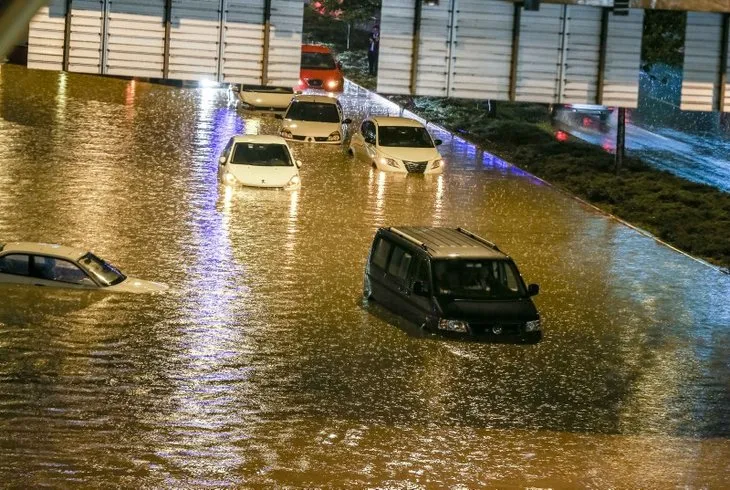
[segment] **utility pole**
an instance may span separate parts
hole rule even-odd
[[[618,111],[617,136],[616,140],[615,163],[615,173],[618,174],[621,167],[622,168],[625,151],[625,127],[626,109],[619,106]]]

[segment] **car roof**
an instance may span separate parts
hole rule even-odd
[[[379,116],[369,118],[373,121],[379,126],[394,126],[417,127],[423,127],[423,124],[418,121],[414,119],[401,117]]]
[[[320,95],[298,95],[292,98],[292,102],[296,101],[301,102],[318,103],[333,104],[333,105],[337,103],[337,99],[333,97],[326,96]]]
[[[287,146],[286,140],[280,136],[270,135],[238,135],[233,138],[235,143],[249,143],[272,144],[278,144]]]
[[[2,249],[2,253],[17,253],[43,255],[47,255],[65,258],[71,260],[77,260],[90,251],[83,249],[53,244],[30,242],[8,242]]]
[[[510,259],[495,244],[462,228],[428,227],[399,227],[384,228],[398,236],[422,248],[433,258],[452,258],[491,259]]]
[[[306,44],[301,46],[302,50],[302,52],[314,52],[327,53],[331,53],[331,51],[327,46],[310,44]]]

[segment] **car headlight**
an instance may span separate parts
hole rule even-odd
[[[397,161],[391,158],[384,157],[380,157],[379,159],[381,164],[383,165],[387,165],[393,167],[398,168],[399,166]]]
[[[280,135],[284,138],[292,139],[292,134],[290,130],[286,129],[282,129],[280,132]]]
[[[528,332],[538,331],[541,330],[541,323],[540,319],[536,319],[536,320],[526,322],[525,325],[525,331]]]
[[[327,88],[331,90],[333,90],[339,87],[340,85],[340,81],[338,80],[329,80],[326,84]]]
[[[469,326],[468,322],[463,321],[459,320],[451,320],[441,319],[439,323],[439,329],[462,333],[467,333]]]
[[[301,180],[299,176],[300,175],[294,175],[289,181],[286,186],[287,190],[288,189],[299,187],[300,183],[301,185]]]
[[[328,141],[340,141],[341,137],[339,131],[335,131],[331,133],[328,138]]]
[[[445,164],[445,161],[442,159],[436,159],[432,164],[432,169],[436,169],[439,168]]]
[[[224,175],[224,182],[229,185],[232,185],[236,183],[238,181],[237,180],[233,174],[226,172]]]

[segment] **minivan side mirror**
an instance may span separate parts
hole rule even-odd
[[[296,163],[297,168],[301,168],[302,164],[302,161],[300,160],[295,160],[295,165]]]
[[[418,280],[413,283],[413,294],[421,296],[427,296],[428,294],[428,288],[425,282],[423,281]]]
[[[226,157],[225,156],[221,156],[219,159],[219,164],[221,165],[225,165],[226,161]]]
[[[529,284],[527,289],[529,297],[530,296],[534,296],[538,294],[539,292],[539,285],[537,284]]]
[[[279,113],[278,113],[274,115],[275,119],[283,120],[281,119],[283,119],[283,115]]]
[[[438,146],[442,144],[444,142],[440,139],[435,139],[434,142],[435,146]]]
[[[352,122],[353,121],[349,118],[347,118],[343,120],[343,124],[351,124]]]

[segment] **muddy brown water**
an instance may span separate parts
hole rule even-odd
[[[132,81],[38,71],[0,65],[0,242],[23,239],[88,247],[129,274],[170,284],[172,290],[164,296],[126,296],[3,287],[0,293],[0,481],[9,486],[261,487],[398,488],[724,488],[730,480],[730,276],[670,249],[435,127],[448,163],[443,176],[385,175],[349,158],[341,147],[295,146],[303,182],[301,191],[223,190],[216,180],[217,158],[228,139],[238,133],[273,133],[278,122],[269,115],[249,114],[237,109],[226,90],[177,88]],[[396,224],[464,226],[495,241],[516,260],[525,279],[542,287],[535,301],[544,318],[545,338],[539,345],[472,343],[427,336],[377,306],[360,301],[363,266],[376,227]],[[397,108],[353,86],[341,99],[348,115],[357,121],[369,113],[394,114]]]

